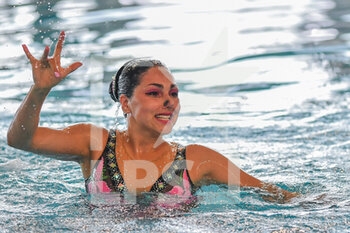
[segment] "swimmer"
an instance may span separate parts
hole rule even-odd
[[[156,60],[135,59],[126,63],[120,68],[111,82],[109,90],[109,94],[114,101],[119,103],[127,122],[127,127],[126,131],[110,130],[90,124],[84,123],[69,126],[63,129],[55,129],[38,126],[40,113],[43,103],[50,90],[83,64],[76,62],[64,68],[60,62],[65,33],[61,32],[52,57],[48,57],[50,47],[46,47],[40,60],[33,57],[27,46],[23,45],[24,51],[32,66],[33,79],[34,83],[26,97],[16,113],[7,135],[8,145],[20,149],[58,159],[75,161],[80,164],[85,181],[87,193],[106,193],[111,192],[122,193],[126,192],[137,195],[146,192],[166,193],[171,195],[188,196],[193,195],[197,189],[204,185],[219,184],[233,185],[243,187],[255,187],[266,191],[272,194],[272,199],[279,202],[286,202],[299,194],[284,190],[272,184],[263,182],[240,169],[220,153],[201,145],[189,145],[185,147],[173,142],[166,142],[162,136],[170,133],[177,120],[180,109],[180,104],[178,96],[178,88],[172,75],[164,64]]]

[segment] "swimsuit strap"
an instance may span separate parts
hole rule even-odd
[[[174,181],[179,181],[179,179],[175,179],[178,175],[178,177],[182,177],[184,170],[186,170],[186,148],[182,146],[179,144],[177,144],[177,152],[174,160],[170,167],[164,172],[154,184],[152,187],[150,191],[153,192],[164,192],[166,188],[170,188],[167,186],[175,186]]]
[[[121,193],[125,192],[126,187],[117,163],[116,158],[115,152],[116,138],[116,134],[114,129],[109,130],[109,135],[107,143],[105,150],[103,154],[105,166],[112,183],[114,190],[118,191]]]
[[[178,160],[186,160],[186,147],[183,146],[177,143],[176,142],[177,146],[177,152],[175,157],[175,161]]]

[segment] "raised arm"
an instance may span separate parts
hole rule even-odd
[[[193,182],[198,185],[219,184],[235,185],[242,187],[256,187],[267,191],[273,195],[270,200],[273,200],[281,202],[285,202],[298,195],[297,193],[284,190],[272,184],[263,182],[256,178],[248,174],[242,170],[225,157],[219,153],[206,147],[198,145],[191,145],[187,147],[186,157],[187,156],[188,164],[193,166],[189,168],[190,176]]]
[[[30,151],[41,154],[52,155],[65,160],[76,160],[77,158],[73,156],[85,156],[89,155],[90,131],[91,126],[83,124],[72,126],[62,130],[56,130],[42,127],[38,127],[40,112],[44,101],[51,89],[61,81],[69,74],[81,66],[83,64],[77,61],[65,68],[61,66],[60,61],[63,43],[65,36],[64,32],[61,32],[52,58],[48,58],[49,52],[49,48],[47,45],[40,60],[38,60],[31,55],[26,45],[23,46],[24,51],[32,66],[33,78],[34,83],[29,92],[17,111],[8,131],[7,137],[7,141],[10,146],[24,150]],[[58,155],[72,155],[67,157],[62,158]]]

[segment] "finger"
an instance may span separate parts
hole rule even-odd
[[[33,57],[28,48],[25,44],[22,44],[22,47],[27,57],[30,61],[31,63],[35,61],[36,59]]]
[[[58,42],[57,42],[54,54],[54,57],[58,56],[58,59],[60,59],[62,49],[64,40],[65,39],[65,35],[64,31],[61,31],[60,35],[59,36]]]
[[[77,69],[81,66],[82,66],[82,63],[80,62],[76,62],[72,64],[71,65],[64,69],[63,70],[60,74],[60,76],[66,77],[64,76],[66,76]]]
[[[49,53],[50,50],[48,46],[46,46],[44,50],[44,52],[42,56],[41,61],[46,62],[47,62],[48,57]]]

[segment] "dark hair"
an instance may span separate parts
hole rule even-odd
[[[110,84],[109,91],[110,96],[115,102],[119,102],[119,98],[121,94],[125,94],[129,99],[133,94],[133,92],[136,86],[138,86],[142,75],[151,68],[158,66],[167,68],[166,66],[158,60],[144,59],[134,59],[127,62],[121,67],[113,78]]]

